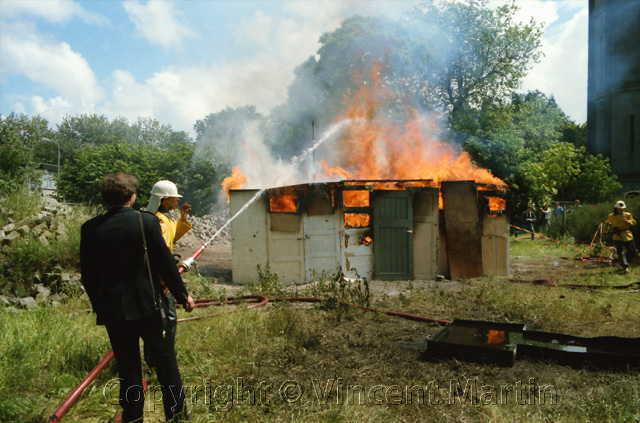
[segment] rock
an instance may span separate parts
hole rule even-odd
[[[55,302],[62,303],[68,298],[66,294],[62,293],[53,293],[55,294],[50,295],[49,299],[52,303]]]
[[[17,314],[20,312],[17,308],[13,306],[10,306],[3,309],[5,312]]]
[[[5,245],[12,245],[16,239],[17,239],[21,236],[20,235],[17,231],[13,231],[2,238],[2,244]]]
[[[42,284],[35,284],[34,286],[35,294],[35,298],[36,302],[40,304],[45,303],[48,301],[51,291],[51,290],[47,288]]]
[[[0,306],[6,307],[10,306],[11,303],[8,301],[6,297],[0,295]]]
[[[18,301],[18,306],[21,308],[31,310],[37,307],[37,303],[35,299],[32,297],[23,297],[25,298],[20,298]]]
[[[66,228],[64,224],[62,223],[60,223],[56,229],[56,234],[59,235],[64,235],[66,232]]]
[[[15,230],[18,232],[22,235],[26,235],[30,233],[30,227],[27,225],[23,225],[19,227]]]
[[[52,217],[51,213],[44,211],[46,212],[41,212],[37,214],[34,218],[34,224],[38,225],[47,224],[53,220],[53,215]]]
[[[14,223],[10,223],[2,227],[2,229],[5,233],[9,233],[15,230],[15,225]]]

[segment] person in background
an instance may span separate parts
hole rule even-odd
[[[562,219],[564,211],[562,205],[561,207],[559,202],[554,202],[554,208],[552,212],[552,220],[555,220],[559,218]]]
[[[187,292],[172,256],[164,241],[157,218],[151,214],[133,210],[138,182],[133,175],[118,173],[107,175],[99,184],[102,197],[109,208],[107,212],[84,223],[81,228],[80,257],[82,283],[90,300],[99,325],[105,325],[118,367],[120,382],[119,404],[123,409],[122,422],[142,421],[144,412],[144,395],[139,340],[143,339],[145,347],[149,349],[158,360],[157,373],[162,392],[165,417],[168,422],[188,417],[185,402],[185,395],[173,344],[164,336],[163,323],[159,306],[159,278],[163,278],[165,284],[188,313],[194,309],[194,300]]]
[[[536,216],[531,205],[527,205],[527,210],[522,213],[520,217],[521,222],[523,228],[531,232],[531,240],[534,240],[535,236],[535,232],[533,223],[536,221]]]
[[[580,200],[575,200],[575,202],[571,209],[568,211],[571,212],[576,211],[582,208],[582,206]]]
[[[544,205],[541,210],[543,217],[542,225],[541,230],[542,228],[545,233],[548,233],[550,229],[551,225],[552,210],[547,206],[549,205],[545,204]]]
[[[163,238],[169,250],[173,253],[175,243],[193,227],[188,220],[188,215],[191,208],[188,204],[183,204],[180,209],[180,218],[176,221],[171,212],[176,209],[180,198],[182,197],[178,192],[177,187],[172,181],[162,180],[153,185],[146,211],[154,214],[158,218]],[[177,315],[174,298],[170,291],[163,286],[163,293],[162,297],[168,317],[168,322],[166,330],[166,335],[174,344],[177,326]],[[157,363],[154,356],[145,349],[145,360],[149,366],[155,367]]]
[[[629,264],[638,251],[634,241],[633,234],[629,228],[637,224],[631,213],[625,212],[626,204],[622,201],[618,201],[614,206],[613,213],[609,214],[603,228],[603,232],[608,233],[611,229],[613,233],[612,240],[624,272],[629,272]]]

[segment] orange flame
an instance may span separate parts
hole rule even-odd
[[[224,192],[227,198],[227,203],[229,203],[229,189],[235,189],[244,187],[247,183],[247,179],[245,175],[241,171],[238,167],[234,166],[232,169],[232,174],[228,177],[224,178],[221,184]]]
[[[335,160],[329,164],[325,159],[318,160],[321,170],[314,178],[319,181],[334,180],[429,180],[428,186],[438,187],[441,181],[473,180],[480,184],[506,186],[506,184],[487,170],[477,167],[466,152],[459,152],[451,145],[436,139],[434,135],[437,131],[436,118],[420,115],[416,109],[409,109],[402,123],[395,123],[384,117],[383,109],[400,102],[381,81],[382,64],[375,63],[368,78],[359,77],[358,90],[345,96],[349,101],[335,121],[350,119],[351,123],[340,139],[336,140],[333,148],[339,150]],[[224,180],[222,185],[228,197],[228,190],[246,184],[246,179],[235,166],[232,175]],[[406,185],[376,185],[375,189],[404,189]]]
[[[487,344],[498,344],[504,341],[505,337],[505,333],[504,331],[500,331],[494,330],[489,329],[487,335]]]
[[[296,202],[295,204],[296,197],[293,195],[282,195],[280,196],[274,196],[270,197],[270,210],[273,212],[297,212]]]
[[[506,209],[506,201],[504,198],[496,197],[487,197],[489,209],[492,213],[497,211]]]
[[[370,223],[370,215],[365,213],[344,213],[345,221],[345,227],[355,228],[368,227]]]
[[[437,140],[433,138],[435,119],[421,117],[417,111],[413,110],[404,126],[390,123],[379,113],[381,108],[394,99],[387,88],[380,82],[380,65],[376,65],[372,71],[369,83],[359,83],[359,90],[337,119],[341,120],[347,118],[354,120],[340,141],[338,162],[330,166],[324,162],[320,163],[323,168],[323,174],[318,175],[318,179],[334,178],[347,179],[433,179],[436,186],[442,180],[474,180],[480,183],[495,185],[506,185],[500,179],[495,177],[488,171],[473,164],[469,155],[465,152],[457,152],[453,146]]]
[[[343,201],[343,205],[347,207],[368,207],[370,204],[369,191],[361,190],[346,190],[342,192]]]
[[[297,210],[296,199],[297,201],[297,195],[292,188],[286,188],[277,190],[271,194],[269,199],[270,205],[270,211],[275,212],[296,212]]]

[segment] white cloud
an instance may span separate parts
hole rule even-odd
[[[47,117],[59,117],[59,111],[55,108],[64,104],[66,109],[72,110],[76,113],[91,111],[103,97],[103,90],[98,84],[93,72],[85,59],[65,42],[57,42],[45,37],[41,36],[31,24],[8,23],[4,22],[0,31],[0,72],[3,76],[15,74],[22,75],[47,90],[52,90],[60,96],[46,101],[39,96],[34,96],[29,102],[39,108],[37,112]]]
[[[542,50],[545,54],[538,65],[533,68],[523,82],[522,90],[539,90],[547,94],[553,94],[560,108],[572,119],[579,123],[586,123],[587,95],[588,51],[588,11],[586,7],[574,14],[572,18],[553,31],[553,36],[544,36]]]
[[[14,0],[2,0],[0,3],[0,15],[4,19],[13,19],[29,17],[35,17],[43,19],[50,22],[59,23],[69,22],[72,18],[77,17],[87,23],[99,25],[104,25],[108,23],[107,19],[97,14],[87,11],[79,4],[72,1],[62,0],[36,1]]]
[[[152,44],[158,44],[166,48],[180,47],[184,39],[195,36],[195,33],[188,27],[180,23],[178,20],[182,15],[174,6],[174,4],[163,0],[151,0],[145,5],[141,4],[136,0],[130,0],[123,3],[124,8],[139,33]]]
[[[529,23],[532,18],[538,24],[543,24],[546,28],[553,23],[559,18],[558,11],[558,5],[556,2],[548,1],[531,0],[529,1],[523,1],[516,3],[519,9],[514,16],[515,19],[523,23]]]
[[[128,72],[121,70],[112,73],[113,88],[111,99],[105,106],[104,112],[111,117],[120,116],[133,120],[141,116],[151,116],[163,122],[171,122],[174,129],[191,132],[196,120],[201,119],[226,107],[240,107],[254,104],[259,112],[268,114],[271,108],[286,101],[287,88],[294,78],[293,69],[320,48],[318,40],[323,32],[334,28],[327,28],[327,22],[340,23],[340,8],[335,8],[333,13],[312,15],[311,19],[300,19],[275,16],[257,12],[240,22],[234,35],[252,54],[241,57],[230,63],[198,67],[173,67],[159,71],[145,81],[139,82]]]

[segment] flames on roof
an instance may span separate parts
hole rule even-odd
[[[476,166],[467,153],[458,151],[451,145],[436,139],[434,135],[436,122],[434,117],[426,117],[413,110],[403,124],[392,122],[382,115],[381,110],[392,101],[396,100],[390,91],[379,79],[382,64],[377,64],[371,72],[368,83],[360,83],[358,90],[335,121],[349,119],[351,123],[331,145],[329,157],[317,157],[318,170],[312,182],[329,181],[346,181],[345,185],[367,186],[373,190],[390,190],[429,186],[439,187],[441,181],[473,180],[482,186],[506,189],[506,184],[487,170]],[[228,198],[228,190],[247,187],[249,181],[240,167],[234,167],[231,175],[221,183]],[[295,194],[282,192],[278,195],[271,196],[271,207],[295,210]],[[504,210],[504,199],[499,196],[490,196],[487,204],[491,210]],[[364,201],[364,194],[347,194],[358,197],[348,201]]]

